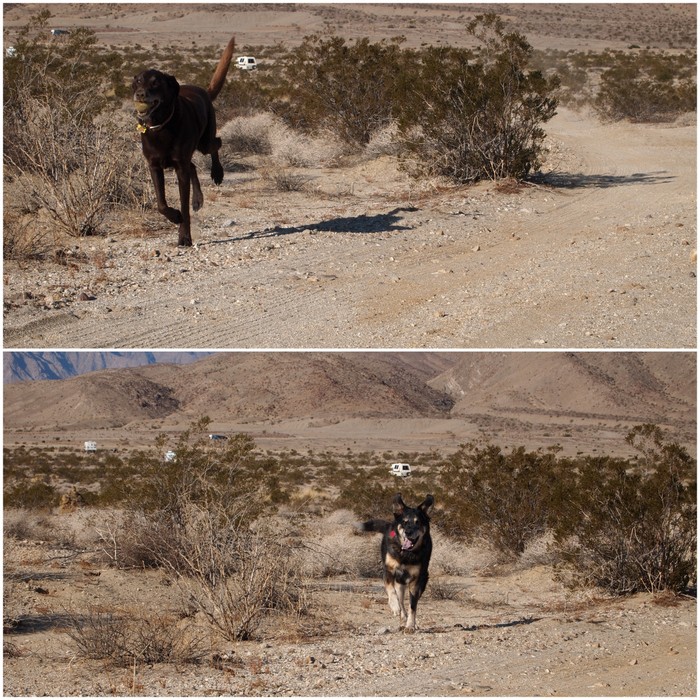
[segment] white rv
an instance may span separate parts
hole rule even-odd
[[[246,56],[242,56],[237,58],[236,64],[235,64],[237,68],[244,70],[252,70],[256,69],[257,65],[255,57]]]
[[[411,468],[409,464],[405,463],[395,463],[391,465],[390,473],[395,476],[400,477],[409,477],[411,474]]]
[[[97,445],[96,441],[85,441],[84,444],[84,451],[87,452],[96,452],[97,450]]]

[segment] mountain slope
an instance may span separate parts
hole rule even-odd
[[[670,420],[695,421],[697,368],[694,353],[636,353],[630,352],[536,353],[463,353],[453,367],[429,382],[432,387],[448,392],[455,401],[452,415],[468,415],[486,410],[500,413],[521,412],[632,417],[645,421]]]
[[[208,416],[215,420],[265,420],[286,417],[401,417],[447,416],[453,402],[444,392],[427,386],[426,381],[449,364],[445,359],[419,362],[411,354],[403,360],[400,353],[232,353],[220,353],[191,364],[178,366],[158,364],[136,368],[95,372],[59,382],[41,381],[10,384],[5,387],[4,415],[7,427],[78,425],[86,427],[117,426],[145,418],[164,417],[176,412],[186,417]]]
[[[4,383],[32,380],[60,380],[103,369],[132,367],[160,363],[184,364],[200,359],[210,353],[203,352],[91,352],[85,351],[63,352],[13,352],[4,353],[3,362]]]
[[[320,418],[336,420],[393,418],[397,419],[527,415],[669,423],[693,428],[696,412],[696,366],[694,353],[502,353],[480,352],[437,353],[363,352],[356,353],[306,352],[222,352],[187,365],[154,365],[94,372],[63,381],[20,382],[5,386],[4,418],[6,428],[80,427],[115,427],[149,419],[172,418],[190,420],[205,415],[220,423],[277,421],[283,419]]]

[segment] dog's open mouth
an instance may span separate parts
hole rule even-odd
[[[413,548],[414,544],[410,539],[402,535],[401,540],[401,546],[402,550],[408,550]]]

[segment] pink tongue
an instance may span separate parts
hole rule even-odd
[[[407,539],[405,539],[402,544],[402,550],[408,549],[412,548],[413,545],[411,541]]]

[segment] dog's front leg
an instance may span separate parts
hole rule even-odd
[[[180,221],[178,244],[180,246],[192,246],[190,226],[190,195],[191,173],[190,164],[183,165],[179,163],[176,168],[179,189],[181,222]]]
[[[406,624],[407,616],[404,600],[405,600],[405,595],[406,585],[402,583],[397,583],[396,586],[400,612],[400,626],[402,627]]]
[[[401,611],[401,606],[399,602],[398,596],[395,588],[394,581],[387,579],[385,582],[385,589],[387,593],[388,599],[388,603],[391,610],[394,615],[399,615]]]
[[[165,190],[164,173],[163,168],[158,165],[150,165],[149,167],[151,176],[154,186],[158,211],[173,223],[179,224],[183,221],[180,211],[168,206],[166,201]]]
[[[427,572],[424,572],[414,581],[409,585],[410,601],[410,608],[406,625],[405,632],[410,633],[414,632],[416,628],[416,615],[418,602],[426,587],[428,578]]]

